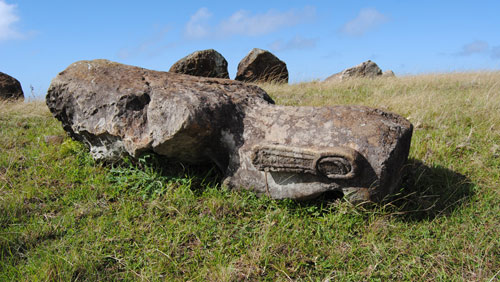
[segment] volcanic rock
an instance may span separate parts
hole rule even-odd
[[[387,71],[383,71],[382,76],[385,77],[395,77],[395,73],[391,70],[385,70]]]
[[[238,71],[235,80],[247,82],[269,82],[288,83],[288,71],[285,63],[270,52],[262,49],[255,48],[250,51],[248,55],[243,58],[238,65]]]
[[[207,50],[197,51],[183,58],[178,61],[170,68],[169,72],[184,74],[203,77],[225,78],[229,78],[229,76],[227,68],[228,64],[224,57],[220,53],[213,49],[209,49]]]
[[[20,82],[16,79],[4,73],[0,72],[0,100],[24,100],[24,95]]]
[[[325,81],[339,80],[343,80],[356,77],[364,77],[373,78],[382,75],[382,70],[378,66],[378,65],[370,60],[362,63],[356,66],[346,69],[339,73],[337,73],[325,79]]]
[[[126,154],[137,158],[143,153],[152,152],[186,163],[215,163],[225,175],[224,185],[236,189],[247,189],[276,198],[309,199],[331,191],[341,192],[351,201],[380,201],[399,186],[403,165],[407,161],[413,126],[403,117],[376,109],[360,106],[305,107],[277,106],[264,90],[252,85],[225,79],[203,78],[172,73],[154,71],[101,60],[76,62],[58,75],[52,82],[46,98],[47,105],[56,118],[61,121],[65,130],[74,138],[87,144],[94,158],[112,162]]]

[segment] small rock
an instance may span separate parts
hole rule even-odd
[[[238,71],[235,80],[247,82],[269,82],[288,83],[288,72],[286,64],[270,52],[262,49],[255,48],[250,51],[248,55],[243,58],[238,65]]]
[[[169,72],[185,74],[196,76],[204,77],[223,78],[229,79],[229,76],[227,68],[228,64],[226,60],[220,53],[213,49],[209,49],[207,50],[197,51],[183,58],[178,61],[170,68]]]
[[[384,77],[395,77],[395,73],[391,70],[387,70],[383,72],[382,75]]]
[[[362,63],[356,66],[346,69],[344,71],[335,74],[325,79],[325,81],[342,80],[357,77],[366,77],[373,78],[382,75],[382,70],[378,66],[378,65],[370,60]]]
[[[0,72],[0,100],[24,100],[24,95],[20,82],[16,79],[4,73]]]

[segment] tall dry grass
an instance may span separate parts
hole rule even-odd
[[[6,116],[16,116],[20,118],[48,117],[52,116],[50,112],[44,101],[40,100],[33,100],[28,102],[18,101],[0,101],[0,115],[5,117]]]
[[[399,112],[404,115],[410,113],[414,114],[410,118],[418,122],[430,117],[432,117],[436,122],[453,119],[460,113],[466,111],[472,115],[498,120],[500,113],[500,72],[480,72],[476,73],[465,73],[431,74],[388,78],[382,77],[374,79],[353,79],[341,81],[322,82],[318,81],[287,85],[277,84],[260,84],[275,99],[278,104],[292,105],[319,106],[342,104],[359,104],[386,109]]]

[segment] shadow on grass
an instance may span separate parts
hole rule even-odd
[[[211,185],[219,185],[223,175],[216,169],[215,165],[210,164],[202,165],[185,165],[176,161],[154,154],[149,153],[143,155],[137,159],[130,158],[126,158],[119,162],[112,164],[107,178],[112,185],[111,189],[108,194],[108,199],[112,200],[120,194],[135,194],[140,196],[145,199],[151,199],[163,195],[170,187],[183,185],[188,186],[197,195],[203,193],[204,189]]]
[[[431,220],[440,216],[445,216],[459,208],[469,199],[473,196],[473,189],[474,185],[467,177],[463,175],[441,166],[429,167],[419,160],[409,159],[405,167],[406,173],[404,174],[400,190],[393,194],[388,196],[386,200],[378,204],[373,204],[363,203],[352,208],[357,208],[365,212],[370,213],[377,212],[383,215],[396,216],[408,221],[414,221]],[[324,194],[312,200],[298,202],[288,203],[289,208],[293,210],[309,210],[313,207],[317,215],[330,212],[335,212],[331,205],[335,201],[340,200],[343,196],[341,192],[333,191]]]
[[[379,204],[358,206],[368,212],[380,211],[384,214],[397,216],[409,221],[431,220],[436,217],[447,215],[464,204],[473,194],[474,184],[466,177],[447,168],[439,166],[431,167],[416,159],[409,159],[406,165],[406,171],[401,185],[401,189],[394,194],[389,196],[383,203]],[[214,165],[198,166],[187,166],[174,162],[169,161],[159,156],[149,155],[147,163],[136,162],[132,166],[141,171],[148,171],[156,176],[150,177],[140,176],[140,187],[145,186],[144,179],[151,179],[155,184],[157,180],[173,179],[180,183],[188,178],[190,189],[197,195],[201,195],[207,186],[220,185],[223,178],[222,174]],[[316,215],[334,211],[331,204],[344,196],[341,192],[333,191],[329,193],[325,193],[317,198],[305,201],[282,200],[277,203],[281,206],[285,206],[289,209],[298,212],[313,210]],[[127,177],[126,181],[130,183],[131,178]]]
[[[403,179],[400,191],[390,197],[387,205],[394,207],[395,209],[394,213],[406,220],[414,221],[431,220],[437,217],[447,215],[460,207],[474,195],[473,189],[474,185],[466,176],[441,166],[428,166],[419,160],[413,159],[409,159],[406,165],[407,172]]]

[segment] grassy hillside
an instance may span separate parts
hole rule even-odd
[[[64,135],[59,122],[52,117],[43,102],[0,105],[0,281],[106,281],[110,280],[165,281],[287,281],[291,280],[320,281],[402,281],[499,281],[500,272],[500,73],[468,73],[427,75],[397,78],[326,83],[315,82],[291,85],[261,85],[279,104],[319,106],[337,104],[360,104],[386,109],[407,117],[415,126],[408,165],[409,171],[398,193],[386,204],[373,206],[354,206],[347,202],[324,199],[303,203],[258,198],[250,192],[230,191],[221,186],[215,169],[185,167],[150,156],[137,162],[127,161],[122,166],[105,166],[94,162],[87,153],[84,146],[67,138],[59,145],[45,144],[44,135]]]

